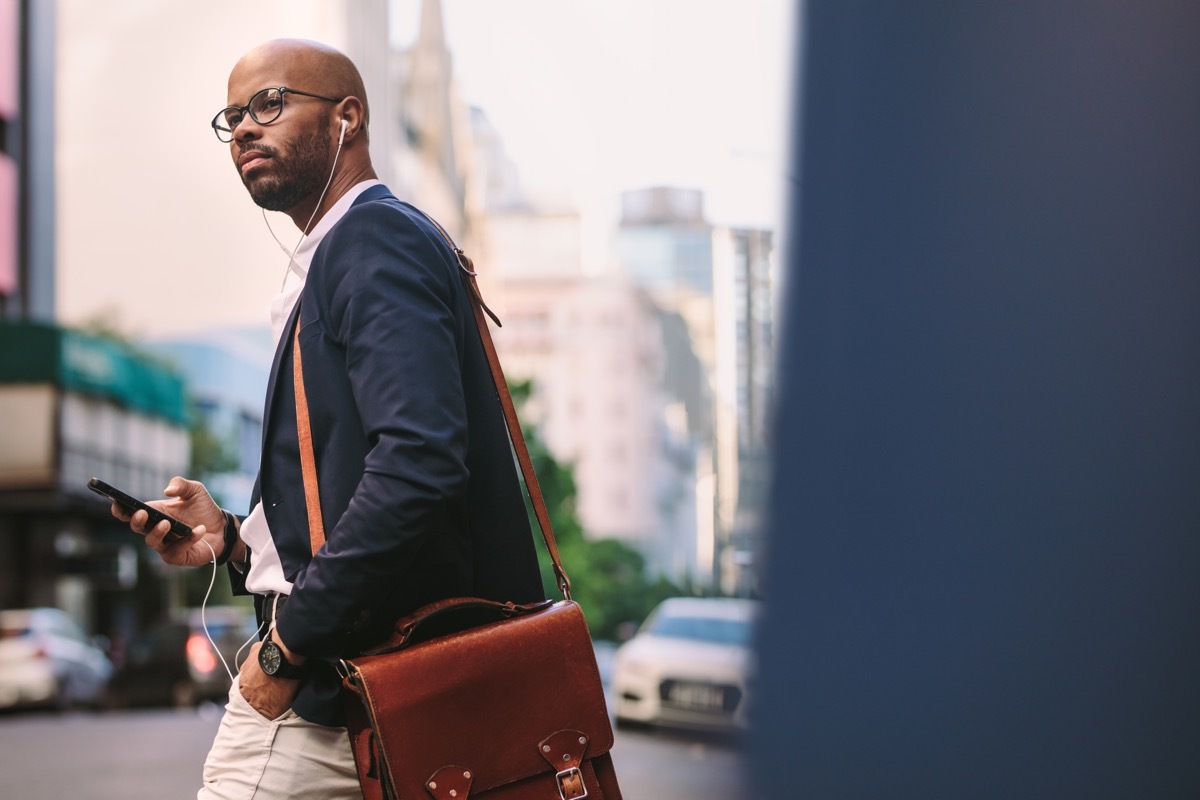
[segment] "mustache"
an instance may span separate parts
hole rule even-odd
[[[275,156],[278,152],[276,148],[260,143],[251,142],[239,147],[239,158],[246,153],[255,151],[260,152],[268,156]]]

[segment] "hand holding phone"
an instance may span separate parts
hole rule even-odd
[[[97,493],[106,497],[126,510],[131,514],[138,510],[142,510],[148,513],[147,531],[153,528],[165,520],[171,523],[170,529],[163,540],[164,544],[170,545],[187,538],[191,535],[192,528],[186,524],[158,510],[97,478],[91,478],[88,482],[88,488]]]

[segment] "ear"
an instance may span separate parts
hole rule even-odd
[[[349,144],[365,132],[366,119],[362,102],[356,97],[350,96],[341,101],[335,124],[337,128],[337,135],[344,139],[345,144]]]

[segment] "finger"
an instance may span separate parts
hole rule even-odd
[[[132,531],[145,535],[149,532],[146,530],[149,519],[149,515],[146,511],[138,509],[128,518]]]
[[[160,551],[164,549],[163,540],[170,530],[170,522],[166,520],[162,520],[156,525],[149,529],[146,534],[147,542],[153,549]]]
[[[124,522],[129,522],[131,516],[128,510],[123,506],[113,501],[110,511],[114,517]]]

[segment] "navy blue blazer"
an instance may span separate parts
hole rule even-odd
[[[544,598],[530,526],[499,399],[479,337],[460,267],[450,247],[422,213],[395,198],[383,185],[366,190],[317,247],[304,288],[276,352],[266,395],[262,458],[253,502],[261,501],[292,592],[277,622],[282,639],[294,650],[317,660],[292,707],[301,717],[323,724],[342,724],[333,662],[383,637],[395,619],[432,600],[467,595],[524,603]],[[327,544],[313,557],[299,458],[293,382],[292,336],[298,327]],[[235,572],[235,591],[245,591],[241,576]]]

